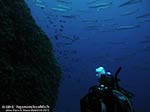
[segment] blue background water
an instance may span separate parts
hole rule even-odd
[[[127,1],[125,0],[111,0],[113,5],[109,8],[99,10],[98,12],[95,8],[91,9],[87,3],[88,0],[72,0],[72,3],[67,5],[59,2],[56,0],[40,0],[42,3],[38,3],[39,0],[26,0],[27,3],[31,10],[33,16],[36,22],[43,30],[47,34],[51,41],[54,48],[54,52],[61,66],[63,72],[63,76],[59,90],[58,99],[55,111],[58,112],[80,112],[79,103],[80,99],[88,92],[88,88],[93,85],[98,84],[97,79],[95,75],[95,69],[100,66],[104,66],[106,70],[111,72],[113,74],[118,67],[122,65],[123,69],[118,77],[121,79],[121,86],[132,92],[136,95],[133,99],[134,105],[136,112],[148,112],[150,105],[149,101],[150,101],[150,60],[150,14],[149,16],[137,19],[136,17],[150,12],[150,0],[143,0],[143,2],[138,3],[119,8],[119,5]],[[53,11],[52,8],[56,7],[59,4],[63,5],[73,8],[66,12]],[[139,25],[139,27],[131,29],[117,30],[117,27],[127,25]],[[95,23],[91,23],[88,29],[88,23],[82,21],[87,19],[96,20],[98,21]],[[126,12],[135,10],[138,9],[138,11],[130,15],[122,16],[120,15]],[[63,17],[61,16],[65,14],[73,15],[72,18]],[[110,0],[98,0],[97,3],[106,2],[110,2]],[[44,8],[40,8],[36,3],[44,5]],[[148,22],[141,23],[145,20],[149,20]],[[63,35],[68,37],[70,38],[64,38]]]

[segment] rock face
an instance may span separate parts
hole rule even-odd
[[[53,50],[49,39],[48,38],[35,23],[26,4],[25,4],[24,0],[0,0],[0,57],[0,105],[8,104],[11,105],[49,105],[51,109],[55,106],[57,95],[61,74],[60,68],[53,54]]]

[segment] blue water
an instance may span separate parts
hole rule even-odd
[[[121,86],[135,94],[135,97],[133,98],[133,102],[136,112],[148,112],[150,105],[150,91],[149,87],[150,83],[150,44],[150,15],[140,18],[135,18],[150,12],[150,0],[143,0],[143,2],[125,6],[119,8],[119,5],[127,1],[128,0],[97,0],[97,3],[106,2],[112,2],[112,5],[110,7],[102,9],[98,12],[96,8],[89,8],[90,5],[86,4],[88,0],[72,0],[72,3],[67,5],[56,0],[26,0],[27,3],[31,10],[33,16],[36,22],[49,37],[53,46],[55,55],[62,69],[63,73],[63,77],[59,88],[58,99],[55,110],[57,112],[80,112],[80,107],[79,102],[82,97],[88,92],[88,88],[93,85],[98,84],[97,79],[95,75],[95,69],[102,66],[113,74],[120,65],[123,68],[119,76],[121,80]],[[54,11],[51,9],[57,6],[59,4],[66,6],[71,7],[71,9],[65,12]],[[135,26],[139,26],[132,29],[127,29],[117,30],[121,26]],[[134,13],[126,16],[120,16],[128,11],[132,11],[136,10],[138,11]],[[97,22],[90,23],[90,24],[83,22],[85,20],[96,20]],[[38,1],[45,6],[43,9],[37,6]],[[62,17],[65,13],[73,16],[72,18]]]

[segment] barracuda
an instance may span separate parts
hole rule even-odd
[[[130,0],[120,5],[119,7],[123,7],[129,5],[139,3],[143,1],[144,0]]]
[[[108,7],[113,4],[111,3],[113,2],[107,3],[103,2],[105,3],[98,3],[89,7],[90,8],[102,8],[100,7],[104,8],[102,7]]]
[[[61,8],[51,8],[52,10],[57,11],[64,12],[68,11],[68,10]]]
[[[68,10],[72,10],[70,9],[72,8],[64,5],[58,4],[57,6],[64,9]]]
[[[128,25],[126,26],[120,26],[115,29],[120,30],[129,29],[133,29],[139,27],[141,26],[139,25]]]

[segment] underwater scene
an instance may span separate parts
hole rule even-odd
[[[111,74],[115,74],[116,71],[121,65],[122,69],[118,76],[120,80],[119,85],[134,94],[132,101],[135,112],[148,112],[150,105],[150,91],[149,87],[150,83],[150,19],[150,0],[25,0],[29,8],[34,19],[38,25],[46,34],[49,38],[52,44],[54,54],[57,60],[60,65],[62,73],[62,77],[58,91],[58,97],[54,111],[55,112],[80,112],[80,102],[81,98],[87,94],[90,87],[94,85],[98,85],[98,78],[96,75],[96,69],[100,67],[104,67],[106,71],[110,72]]]

